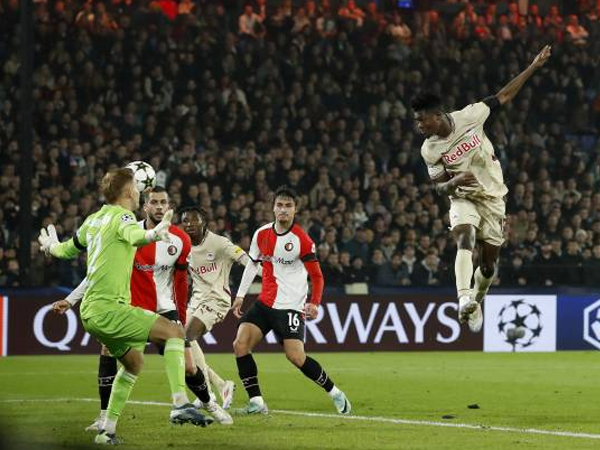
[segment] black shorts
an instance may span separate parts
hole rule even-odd
[[[160,313],[159,315],[179,325],[181,325],[181,323],[179,319],[178,312],[177,310],[171,310],[163,313]],[[165,346],[156,344],[156,346],[160,355],[164,355],[164,347]],[[185,347],[190,347],[190,343],[186,338],[185,341]]]
[[[265,335],[272,329],[280,342],[286,339],[296,339],[304,341],[305,335],[305,317],[304,313],[293,310],[283,310],[270,308],[259,301],[256,301],[244,316],[240,319],[240,323],[251,323],[260,328],[261,332]]]

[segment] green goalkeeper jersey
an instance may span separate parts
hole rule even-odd
[[[88,284],[80,309],[81,318],[85,319],[99,315],[108,311],[114,306],[115,302],[130,303],[130,281],[136,247],[149,243],[145,239],[145,230],[140,228],[132,212],[118,205],[105,205],[98,211],[87,218],[72,239],[58,245],[52,249],[53,256],[65,259],[70,259],[74,257],[81,251],[87,249],[87,276]]]

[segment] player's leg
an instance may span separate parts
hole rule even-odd
[[[107,409],[106,416],[99,433],[96,437],[95,442],[101,444],[112,444],[120,442],[115,435],[117,422],[124,408],[143,365],[143,352],[132,348],[118,358],[122,366],[115,377]]]
[[[203,373],[198,366],[196,360],[193,355],[196,350],[201,352],[197,341],[190,342],[190,347],[186,349],[186,359],[190,358],[189,365],[186,361],[186,383],[188,387],[196,396],[197,400],[193,403],[195,407],[204,409],[209,412],[218,423],[222,425],[229,425],[233,423],[232,417],[215,401],[208,388],[209,382],[205,378]]]
[[[283,345],[286,356],[290,362],[300,369],[303,374],[325,390],[332,399],[337,410],[341,414],[349,414],[351,411],[351,405],[345,394],[337,387],[320,364],[316,360],[305,354],[304,343],[302,340],[296,338],[294,339],[283,339]]]
[[[209,380],[208,367],[202,350],[197,341],[206,331],[206,327],[202,321],[196,317],[192,315],[189,319],[185,330],[186,338],[190,343],[190,348],[188,351],[192,358],[192,363],[191,372],[186,370],[186,375],[189,376],[195,374],[198,369],[201,371],[206,382],[209,394],[212,394]]]
[[[183,328],[179,325],[162,317],[158,316],[151,328],[148,339],[155,344],[164,345],[165,350],[164,355],[165,367],[173,400],[174,408],[171,412],[171,421],[175,423],[184,423],[188,422],[198,425],[204,426],[212,422],[201,415],[188,400],[185,388],[186,385],[185,380],[184,332]]]
[[[214,302],[215,304],[210,309],[206,308],[198,307],[189,315],[190,318],[186,326],[186,337],[189,342],[197,342],[199,338],[212,329],[215,324],[222,322],[229,309],[229,305],[221,307],[218,302]],[[191,348],[196,365],[202,370],[207,381],[211,399],[215,397],[211,389],[211,384],[215,387],[221,397],[223,408],[228,409],[232,402],[235,385],[231,380],[224,380],[207,364],[201,347],[198,343]]]
[[[233,344],[234,352],[240,378],[249,398],[249,405],[240,412],[249,414],[258,413],[268,413],[268,408],[261,394],[258,378],[258,369],[251,352],[256,345],[262,340],[264,334],[260,327],[255,323],[249,321],[242,322],[238,328],[236,337]],[[246,320],[261,321],[260,317],[256,314],[250,314],[253,310],[255,312],[254,305],[242,320]]]
[[[481,222],[477,237],[480,243],[480,263],[474,275],[474,299],[477,304],[476,308],[471,314],[468,319],[468,324],[471,331],[475,332],[479,332],[483,325],[483,316],[481,305],[492,283],[497,272],[499,256],[501,247],[504,241],[504,231],[505,203],[503,199],[498,198],[478,204],[478,210],[481,217]]]
[[[451,229],[457,245],[457,252],[455,262],[455,270],[456,284],[459,307],[459,321],[464,322],[468,319],[469,315],[476,309],[477,305],[473,298],[471,287],[471,282],[473,275],[473,250],[475,246],[476,238],[476,226],[478,226],[481,219],[475,206],[472,202],[462,199],[453,199],[451,203],[450,213]]]
[[[501,247],[487,242],[480,242],[480,250],[481,254],[479,266],[475,272],[475,280],[474,287],[475,299],[478,303],[482,303],[494,279],[498,269],[498,264]]]
[[[117,359],[110,354],[104,345],[102,345],[99,358],[98,375],[98,386],[100,401],[100,413],[97,419],[89,426],[84,430],[98,432],[100,429],[106,417],[106,412],[108,405],[114,380],[117,373]]]

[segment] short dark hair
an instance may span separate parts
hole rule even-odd
[[[168,194],[167,190],[164,187],[160,186],[156,186],[154,187],[149,189],[145,191],[144,190],[143,197],[144,201],[146,204],[149,200],[150,194],[155,193],[167,193],[168,196]]]
[[[185,207],[181,208],[178,212],[180,218],[185,214],[191,212],[196,212],[201,217],[203,222],[206,223],[208,220],[208,215],[207,211],[203,208],[199,206],[195,205]]]
[[[440,111],[442,107],[442,102],[441,98],[437,95],[429,92],[422,91],[415,95],[412,100],[411,104],[413,111]]]
[[[282,197],[291,198],[297,206],[298,201],[298,197],[295,191],[291,188],[285,185],[282,185],[277,188],[274,194],[273,199],[273,205],[278,197]]]

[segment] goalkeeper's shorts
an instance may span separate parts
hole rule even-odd
[[[123,356],[132,348],[139,351],[143,352],[145,348],[151,330],[155,322],[160,316],[156,313],[126,304],[115,303],[114,307],[104,313],[91,317],[82,320],[83,325],[87,332],[106,346],[109,351],[114,357],[119,358]]]

